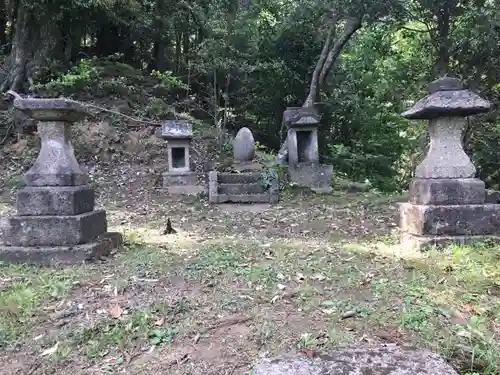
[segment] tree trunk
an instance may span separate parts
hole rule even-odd
[[[333,43],[332,38],[334,30],[339,19],[334,17],[325,43],[319,57],[311,79],[310,87],[308,95],[302,106],[305,107],[312,106],[317,100],[320,90],[324,83],[333,66],[339,57],[341,52],[347,43],[362,26],[361,19],[349,19],[340,35]],[[287,158],[288,152],[288,139],[286,138],[279,151],[277,157],[277,163],[281,164]]]
[[[39,19],[28,9],[20,1],[15,16],[14,30],[10,54],[7,62],[8,74],[0,87],[1,92],[11,89],[17,92],[25,92],[27,89],[27,83],[40,69],[45,67],[50,59],[61,59],[63,49],[57,23],[53,20],[48,18],[44,19]]]

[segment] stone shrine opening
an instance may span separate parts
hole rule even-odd
[[[182,147],[172,147],[171,149],[172,167],[175,168],[184,168],[187,166],[186,163],[186,148]]]
[[[298,161],[299,163],[311,161],[309,158],[309,148],[313,139],[312,135],[312,131],[306,130],[301,130],[296,132]]]

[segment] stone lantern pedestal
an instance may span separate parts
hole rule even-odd
[[[19,191],[17,198],[17,215],[0,220],[0,260],[6,263],[69,264],[77,263],[108,254],[112,248],[120,246],[123,240],[120,233],[107,233],[107,223],[105,210],[94,210],[95,190],[87,185],[88,177],[80,168],[74,154],[70,138],[70,128],[72,123],[85,118],[85,111],[78,103],[60,99],[15,99],[14,106],[38,122],[38,133],[41,139],[41,150],[34,164],[23,176],[27,186]]]
[[[500,204],[485,204],[485,183],[475,177],[476,169],[463,149],[461,141],[462,132],[466,124],[466,116],[488,112],[491,104],[470,91],[463,89],[461,81],[450,77],[445,77],[429,84],[429,95],[419,101],[402,116],[411,119],[429,119],[430,146],[426,157],[416,169],[415,176],[410,185],[410,202],[400,205],[400,226],[403,231],[404,243],[421,248],[431,245],[439,245],[451,243],[465,243],[482,239],[496,239],[500,231]]]

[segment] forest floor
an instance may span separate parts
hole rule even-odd
[[[110,229],[123,232],[126,240],[125,248],[104,261],[61,269],[21,266],[0,267],[0,373],[11,375],[72,374],[77,375],[118,373],[135,374],[246,375],[258,359],[297,349],[306,354],[340,345],[359,344],[405,344],[429,348],[442,354],[462,373],[477,371],[482,374],[495,374],[500,346],[500,252],[491,246],[451,247],[439,252],[415,253],[399,247],[395,234],[398,198],[378,195],[336,193],[320,196],[297,192],[284,194],[279,205],[228,205],[210,206],[201,198],[173,199],[155,187],[144,167],[126,166],[126,171],[118,168],[93,170],[92,175],[98,187],[100,205],[107,209]],[[13,194],[6,189],[0,202],[0,215],[13,212]],[[171,220],[178,234],[162,235],[167,218]]]

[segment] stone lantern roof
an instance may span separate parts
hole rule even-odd
[[[167,139],[191,139],[193,136],[193,132],[192,125],[189,121],[185,120],[168,120],[164,121],[158,135],[162,138]]]
[[[429,95],[417,102],[413,107],[402,114],[403,117],[410,119],[432,119],[440,117],[465,117],[490,111],[491,104],[487,100],[483,99],[471,91],[463,88],[463,84],[459,79],[445,76],[429,84],[428,89]]]

